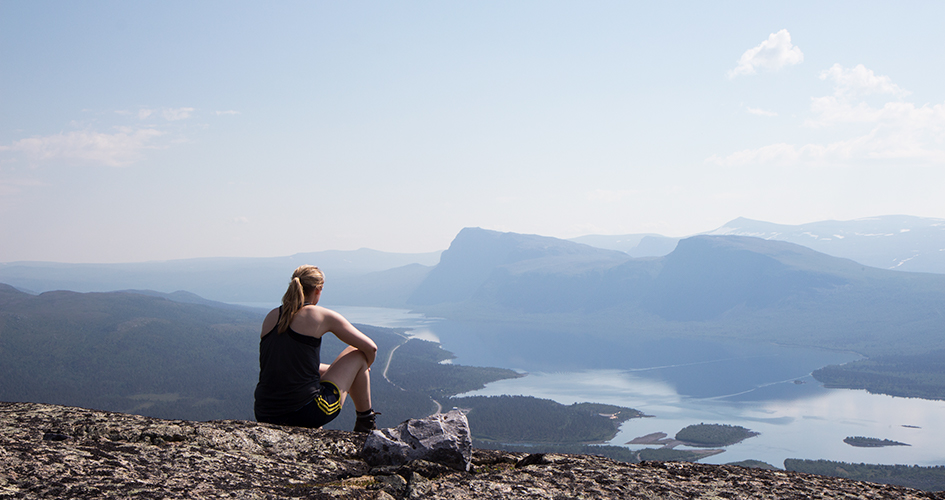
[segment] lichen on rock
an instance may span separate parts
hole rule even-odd
[[[514,453],[473,449],[469,473],[421,459],[398,465],[370,467],[359,455],[366,436],[348,432],[275,426],[246,421],[172,421],[78,408],[30,403],[0,403],[0,498],[206,498],[275,499],[287,498],[388,499],[467,499],[664,498],[668,499],[723,498],[848,498],[945,499],[945,494],[799,473],[677,462],[622,463],[599,457],[584,455]]]

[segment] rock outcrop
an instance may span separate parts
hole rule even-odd
[[[393,428],[375,430],[368,435],[361,454],[367,463],[373,466],[390,465],[403,465],[415,460],[425,460],[445,465],[461,471],[470,471],[472,466],[472,439],[467,418],[460,410],[454,410],[421,419],[410,419]]]
[[[634,465],[586,455],[531,455],[474,449],[471,472],[459,471],[441,464],[416,460],[400,465],[370,467],[359,455],[366,436],[346,432],[283,427],[244,421],[173,421],[69,407],[27,403],[0,403],[0,498],[229,498],[252,499],[302,498],[373,499],[407,498],[456,499],[515,498],[528,499],[613,498],[715,499],[724,498],[848,498],[945,499],[945,494],[790,472],[673,462],[648,462]]]

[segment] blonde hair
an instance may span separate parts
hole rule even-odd
[[[287,330],[294,317],[304,305],[305,295],[312,292],[312,290],[322,290],[324,283],[324,276],[318,267],[310,265],[304,265],[298,267],[293,273],[287,290],[282,299],[282,308],[281,315],[279,319],[277,332],[281,333]]]

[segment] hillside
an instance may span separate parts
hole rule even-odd
[[[242,309],[206,301],[190,294],[163,294],[152,292],[77,293],[61,291],[30,295],[0,283],[0,401],[24,401],[70,405],[165,418],[208,419],[253,419],[253,393],[258,377],[259,326],[266,311]],[[438,363],[453,356],[429,341],[409,340],[403,331],[357,324],[379,347],[378,359],[385,363],[393,349],[400,348],[387,376],[403,385],[395,385],[379,374],[372,379],[372,393],[376,408],[383,409],[378,424],[392,426],[403,420],[428,415],[436,410],[435,399],[481,388],[487,382],[519,376],[510,370]],[[345,346],[332,335],[323,337],[323,357],[331,359]],[[333,428],[351,429],[354,418],[352,406],[347,404],[338,419],[329,425]],[[430,382],[420,387],[408,384],[413,380]]]
[[[189,295],[130,292],[80,293],[61,291],[30,295],[0,284],[0,379],[0,400],[54,403],[133,413],[166,418],[209,419],[233,418],[253,419],[253,393],[258,377],[258,350],[259,326],[266,311],[236,309],[227,305],[179,302],[170,298],[196,301]],[[420,405],[420,414],[404,414],[392,405],[388,418],[405,418],[422,415],[434,406],[424,394],[397,395],[405,404]],[[362,326],[385,353],[405,339],[395,331]],[[395,390],[382,380],[374,382],[376,395],[381,401]],[[334,337],[326,337],[324,350],[329,357],[342,348]]]
[[[900,487],[783,471],[674,462],[621,463],[591,455],[535,454],[474,450],[472,472],[459,472],[422,460],[398,467],[370,467],[358,456],[365,436],[348,432],[274,426],[234,420],[207,422],[168,420],[58,406],[20,403],[0,403],[0,498],[261,498],[426,499],[645,498],[680,499],[736,498],[759,499],[818,498],[935,499],[945,495]]]
[[[6,285],[0,286],[0,399],[43,402],[197,419],[230,415],[237,418],[252,418],[252,403],[245,402],[256,383],[258,354],[256,340],[262,312],[179,302],[163,297],[130,292],[91,293],[49,292],[36,296],[20,292]]]

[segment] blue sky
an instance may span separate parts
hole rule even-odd
[[[655,233],[683,236],[713,229],[738,216],[788,224],[892,214],[945,218],[945,3],[941,2],[280,2],[0,2],[0,261],[41,260],[68,262],[125,262],[213,256],[275,256],[319,250],[368,248],[400,252],[443,250],[463,226],[565,237],[589,234]]]

